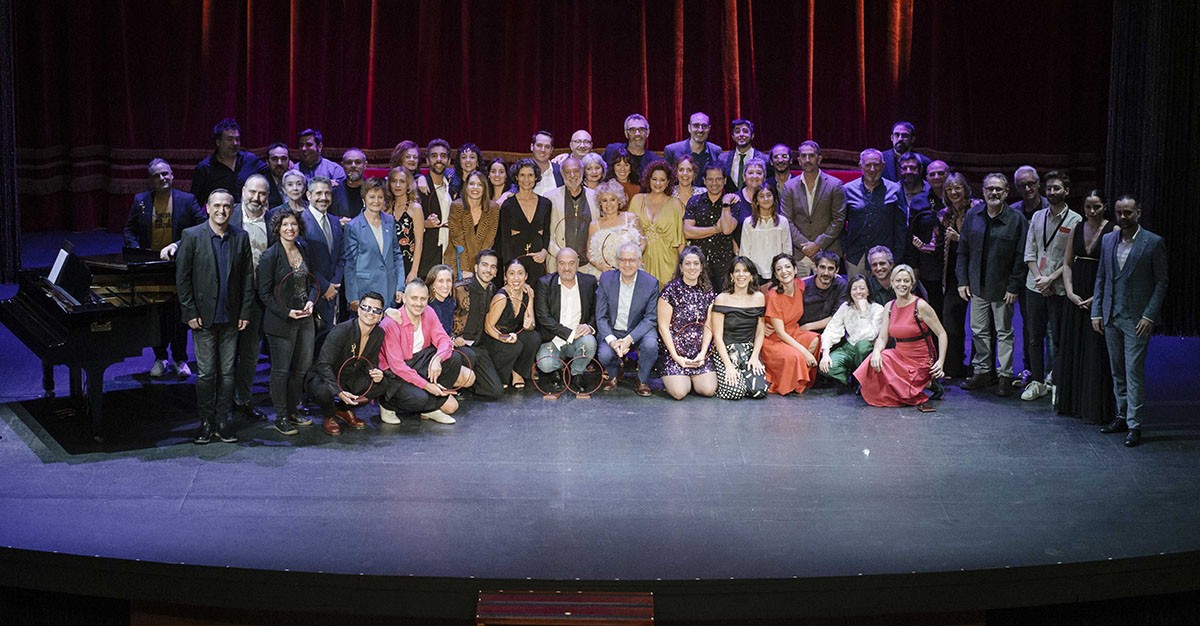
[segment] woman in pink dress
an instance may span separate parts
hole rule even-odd
[[[914,271],[907,264],[899,264],[891,271],[891,283],[897,298],[886,305],[884,313],[890,321],[880,331],[869,359],[860,365],[853,375],[861,383],[861,395],[868,404],[887,407],[916,405],[923,413],[935,410],[926,402],[931,398],[924,393],[925,388],[942,376],[947,344],[946,333],[933,308],[925,301],[913,295],[912,291],[915,280]],[[896,341],[895,348],[886,348],[890,338]],[[933,337],[938,340],[934,349]],[[935,392],[935,396],[940,397],[940,392]]]

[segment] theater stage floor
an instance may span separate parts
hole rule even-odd
[[[30,353],[4,328],[0,333],[0,480],[0,547],[158,563],[381,576],[606,581],[777,579],[947,572],[1080,564],[1200,550],[1200,391],[1194,383],[1200,341],[1157,337],[1152,344],[1143,446],[1126,450],[1121,437],[1052,413],[1047,400],[1033,403],[952,389],[935,413],[866,407],[859,398],[824,389],[796,397],[732,403],[715,399],[637,398],[628,387],[590,400],[545,401],[530,390],[490,404],[468,403],[452,427],[407,418],[401,426],[382,425],[373,414],[369,429],[328,438],[317,424],[288,439],[262,423],[239,422],[240,443],[192,446],[188,402],[195,400],[190,383],[150,383],[144,375],[151,353],[109,369],[107,406],[117,408],[118,435],[102,449],[80,441],[70,423],[36,413],[41,371]],[[264,361],[256,390],[266,408]]]

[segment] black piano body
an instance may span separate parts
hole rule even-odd
[[[48,280],[49,268],[22,270],[18,277],[18,292],[12,299],[0,301],[0,321],[42,361],[43,387],[47,396],[54,396],[53,366],[64,365],[69,369],[71,399],[77,413],[89,415],[93,437],[102,437],[105,430],[102,405],[104,371],[111,365],[142,354],[145,347],[164,345],[178,317],[176,295],[174,261],[160,261],[155,252],[126,249],[123,253],[81,258],[93,275],[86,298],[76,298]]]

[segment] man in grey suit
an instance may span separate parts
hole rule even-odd
[[[798,260],[797,276],[802,278],[814,274],[817,252],[828,249],[840,255],[841,251],[840,239],[845,223],[845,200],[842,180],[821,171],[821,149],[817,142],[808,139],[799,146],[799,163],[802,170],[801,176],[792,178],[781,186],[778,199],[782,214],[789,220],[793,250],[793,256]]]
[[[201,426],[194,439],[195,444],[208,444],[214,437],[230,443],[238,441],[227,422],[233,400],[234,384],[234,365],[239,333],[248,327],[254,293],[253,268],[248,235],[228,224],[233,205],[233,194],[223,189],[216,189],[207,197],[208,221],[184,230],[176,254],[177,294],[183,318],[193,332],[197,365],[196,393]]]
[[[1092,326],[1095,331],[1104,335],[1108,349],[1117,406],[1117,417],[1101,430],[1105,433],[1129,431],[1123,445],[1134,448],[1140,441],[1140,412],[1144,395],[1144,370],[1146,351],[1154,326],[1160,322],[1160,307],[1168,286],[1167,252],[1163,238],[1139,226],[1141,207],[1133,196],[1127,194],[1118,199],[1115,205],[1115,214],[1119,228],[1103,237],[1099,265],[1091,311]]]
[[[596,297],[596,315],[597,333],[602,340],[598,344],[597,357],[609,376],[600,389],[608,392],[618,386],[618,364],[636,346],[638,357],[638,382],[635,393],[645,398],[652,394],[648,383],[658,355],[658,346],[656,330],[659,292],[657,281],[652,275],[640,269],[641,251],[636,244],[628,243],[619,248],[617,259],[617,270],[609,270],[600,275]]]
[[[707,140],[711,129],[710,119],[708,115],[702,112],[696,112],[690,116],[688,129],[690,138],[667,145],[664,150],[664,158],[673,168],[678,158],[687,155],[692,155],[697,173],[705,172],[705,166],[711,162],[716,163],[722,151],[721,147]]]

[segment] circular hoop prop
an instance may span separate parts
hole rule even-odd
[[[460,348],[456,347],[452,350],[453,353],[457,353],[461,358],[463,362],[461,366],[462,368],[471,369],[474,373],[473,363],[468,353]],[[453,391],[460,391],[460,387],[454,386],[454,387],[447,388]]]
[[[362,396],[368,394],[375,384],[368,374],[369,370],[374,368],[373,364],[367,359],[360,356],[351,356],[342,363],[338,370],[337,377],[337,383],[340,390],[355,396]],[[357,392],[347,388],[351,377],[357,378],[361,377],[366,379],[368,383],[366,388],[360,392]]]
[[[312,284],[319,284],[317,277],[309,271],[301,272],[294,270],[284,276],[276,286],[274,294],[276,303],[281,307],[289,310],[293,310],[292,303],[292,295],[291,290],[285,289],[285,286],[293,286],[297,276],[303,276],[309,279]]]
[[[595,358],[580,355],[573,358],[567,362],[566,367],[567,376],[566,381],[566,388],[577,395],[585,395],[589,396],[595,394],[603,384],[604,380],[603,374],[604,370],[603,365]],[[593,374],[596,380],[594,386],[587,380],[589,372],[586,368],[583,373],[579,375],[570,375],[570,369],[572,364],[580,360],[583,359],[590,365],[594,364]],[[579,388],[572,386],[572,383],[577,383]]]
[[[567,367],[567,363],[557,356],[548,354],[539,358],[531,368],[529,375],[529,379],[533,382],[534,387],[545,396],[553,396],[557,397],[565,389],[570,389],[570,373]],[[538,365],[547,359],[551,359],[558,362],[560,368],[556,371],[561,373],[562,388],[555,390],[547,386],[545,389],[542,384],[556,372],[543,373],[538,366]]]

